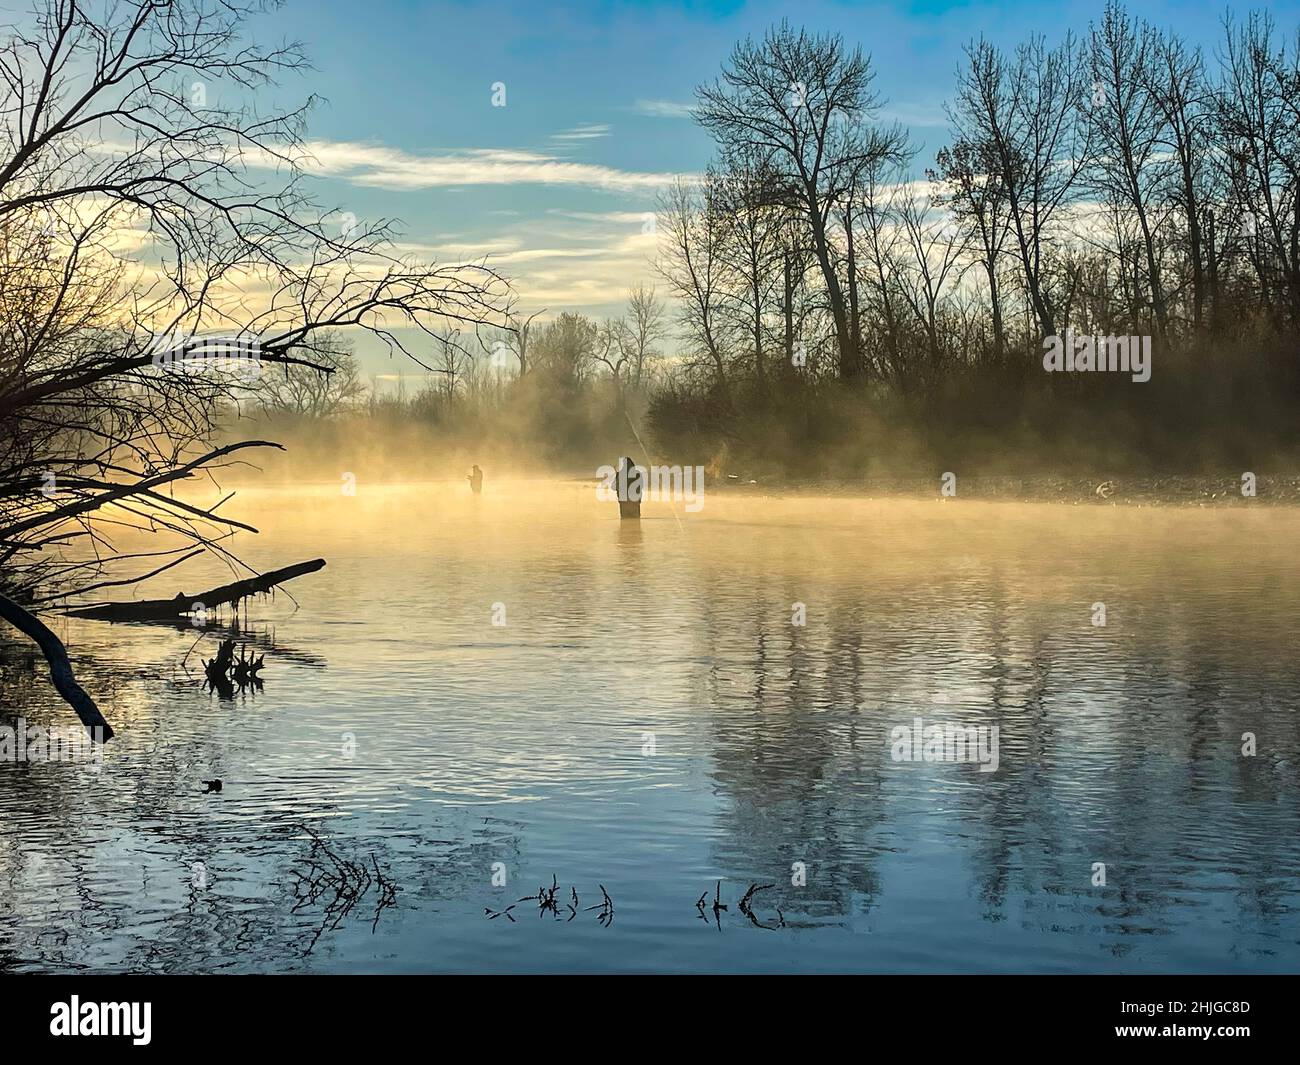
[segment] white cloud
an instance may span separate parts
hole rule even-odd
[[[455,230],[403,237],[390,250],[400,255],[445,263],[486,262],[507,275],[530,306],[586,310],[591,313],[618,313],[630,287],[654,281],[653,261],[658,241],[654,233],[644,231],[652,210],[570,211],[556,208],[544,212],[550,222],[514,209],[487,212],[511,216],[507,233],[488,226],[478,233],[469,218]],[[419,154],[379,145],[315,140],[294,160],[312,175],[395,189],[536,183],[594,188],[628,195],[633,202],[648,201],[659,187],[677,179],[677,174],[624,171],[609,167],[569,162],[541,152],[498,149],[465,149]],[[265,304],[271,291],[259,289],[254,279],[240,280],[233,295],[247,303]],[[273,169],[284,164],[269,154],[244,152],[245,166]],[[115,146],[103,145],[100,150],[112,151]],[[146,235],[130,233],[132,240]]]
[[[414,190],[437,187],[450,188],[481,185],[549,184],[619,191],[653,190],[674,182],[677,174],[620,170],[614,167],[569,161],[558,156],[537,151],[491,148],[450,149],[421,154],[372,143],[312,140],[295,149],[281,148],[278,152],[240,146],[239,157],[244,166],[279,171],[290,161],[314,175],[339,178],[354,184],[398,190]],[[106,155],[126,155],[133,150],[130,145],[106,140],[94,145],[94,151]],[[598,137],[607,126],[577,127],[584,137]],[[577,130],[556,137],[577,136]]]
[[[655,218],[655,210],[633,211],[587,212],[550,208],[546,213],[556,216],[581,221],[605,223],[617,225],[631,225],[642,226],[647,220]]]
[[[304,169],[322,176],[337,177],[358,185],[400,190],[412,190],[451,186],[540,184],[573,186],[620,191],[651,190],[671,183],[675,174],[628,171],[606,166],[568,161],[539,152],[501,149],[465,149],[426,154],[416,154],[380,145],[346,142],[310,141],[299,161]]]
[[[654,284],[653,260],[657,249],[657,236],[641,229],[649,212],[565,212],[552,209],[550,222],[539,219],[519,225],[511,235],[457,236],[454,240],[410,241],[397,245],[395,251],[415,257],[432,259],[447,264],[485,261],[508,278],[529,307],[585,311],[598,314],[619,313],[629,290],[639,284]]]
[[[657,247],[657,236],[635,231],[602,240],[596,239],[582,247],[553,252],[547,249],[530,249],[529,258],[515,274],[521,294],[525,295],[531,305],[605,312],[615,310],[625,301],[628,290],[640,283],[653,283],[655,279],[651,264]]]
[[[638,113],[650,117],[676,119],[690,118],[693,104],[664,100],[642,100],[636,101],[632,109]]]
[[[604,123],[578,126],[566,131],[552,135],[550,139],[558,141],[571,141],[592,139],[610,136],[610,126]]]

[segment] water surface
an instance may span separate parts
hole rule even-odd
[[[239,550],[264,569],[323,555],[328,568],[249,608],[253,642],[266,653],[265,688],[226,699],[203,689],[198,656],[214,652],[215,633],[155,626],[59,621],[84,681],[118,729],[102,764],[0,764],[0,970],[301,971],[1252,972],[1300,970],[1300,800],[1294,624],[1300,511],[710,496],[699,514],[650,503],[638,530],[577,482],[493,483],[477,501],[459,484],[242,490],[230,511],[264,530]],[[999,768],[892,761],[889,730],[914,721],[999,726]],[[341,918],[328,893],[295,909],[313,834],[396,884],[395,904],[378,910],[373,886]],[[4,720],[68,721],[44,679],[24,680],[12,644],[3,678]],[[230,579],[219,565],[191,565],[153,581],[148,596],[189,592]],[[524,901],[556,877],[559,917]],[[737,904],[750,885],[775,885],[756,894],[749,916]],[[614,901],[613,922],[599,919],[600,884]],[[200,780],[222,778],[222,794],[203,796]]]

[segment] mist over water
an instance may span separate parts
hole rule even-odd
[[[118,728],[101,765],[0,763],[0,969],[211,971],[1293,971],[1300,962],[1300,730],[1291,626],[1300,606],[1294,508],[1228,511],[708,494],[699,514],[651,501],[633,528],[584,481],[503,481],[490,467],[481,499],[459,483],[242,489],[228,512],[264,530],[240,548],[260,570],[320,555],[328,567],[249,607],[250,642],[266,655],[264,689],[225,700],[203,689],[200,659],[215,653],[216,630],[58,621],[81,677]],[[307,828],[393,879],[397,900],[377,914],[373,892],[333,927],[322,903],[298,906],[293,890],[312,846]],[[892,760],[889,735],[916,720],[999,728],[999,767]],[[68,711],[44,681],[14,672],[4,719],[67,723]],[[224,582],[227,572],[198,560],[142,593],[160,597]],[[582,901],[572,922],[519,902],[553,877]],[[702,916],[695,903],[720,881],[725,913]],[[601,884],[614,901],[612,924],[596,923]],[[737,905],[750,885],[775,885],[754,897],[752,921]],[[1242,756],[1244,732],[1257,736],[1258,754]],[[200,794],[207,778],[224,780],[221,794]],[[795,862],[806,863],[806,885],[791,884]],[[1094,863],[1106,864],[1106,887],[1093,886]],[[515,903],[514,921],[486,917]]]

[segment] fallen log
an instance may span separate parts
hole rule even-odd
[[[323,558],[296,564],[192,595],[181,593],[170,599],[111,603],[73,609],[67,612],[69,616],[99,620],[128,621],[173,620],[189,612],[198,605],[209,611],[221,605],[235,604],[248,597],[270,591],[273,587],[300,576],[320,570],[327,564]]]
[[[109,739],[115,734],[92,698],[78,683],[73,672],[66,649],[56,634],[25,609],[0,594],[0,616],[12,624],[36,643],[49,663],[51,681],[61,696],[74,710],[93,738],[101,742]]]

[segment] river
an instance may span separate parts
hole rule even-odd
[[[204,689],[199,657],[215,651],[214,631],[57,619],[82,679],[118,731],[100,762],[0,762],[0,971],[909,972],[1268,972],[1300,969],[1300,742],[1294,628],[1300,610],[1299,509],[1092,506],[713,494],[697,513],[655,502],[635,527],[578,481],[492,481],[480,499],[451,483],[243,489],[228,509],[263,532],[234,542],[247,560],[265,569],[319,556],[329,565],[248,608],[247,638],[266,658],[263,687],[225,698]],[[912,759],[920,749],[894,740],[919,722],[996,730],[997,764]],[[10,643],[0,723],[68,723],[71,714]],[[156,578],[141,595],[170,596],[230,580],[223,566],[201,560]],[[312,836],[350,867],[343,877]]]

